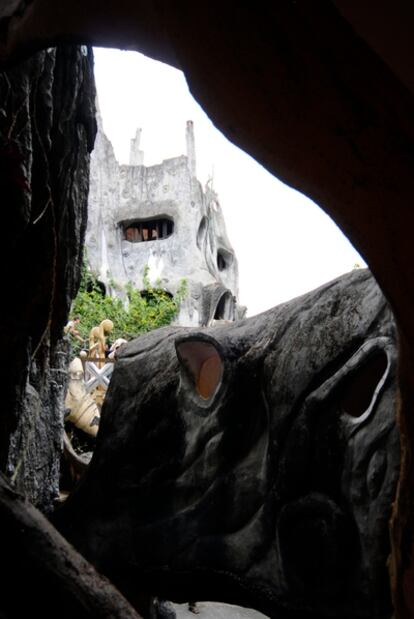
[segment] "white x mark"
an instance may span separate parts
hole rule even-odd
[[[105,364],[102,368],[97,367],[97,365],[93,362],[87,361],[85,365],[85,374],[90,377],[85,383],[85,387],[87,392],[93,391],[97,386],[102,385],[107,389],[109,385],[110,380],[113,370],[113,364],[109,363]]]

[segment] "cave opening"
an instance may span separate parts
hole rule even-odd
[[[261,227],[258,225],[253,227],[249,230],[249,235],[251,235],[251,237],[257,236],[259,238],[263,229],[263,226]],[[153,239],[145,239],[148,240],[155,240]],[[264,267],[266,266],[264,265],[263,265]],[[262,269],[265,270],[265,268]],[[151,235],[152,237],[152,232]],[[357,409],[358,411],[358,406]]]

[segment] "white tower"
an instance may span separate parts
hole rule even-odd
[[[189,120],[186,124],[186,146],[188,162],[189,169],[192,177],[196,177],[196,162],[195,145],[194,130],[193,121]]]
[[[142,129],[138,128],[136,131],[135,137],[130,140],[130,150],[129,165],[138,166],[143,165],[144,159],[144,152],[139,148],[140,144]]]

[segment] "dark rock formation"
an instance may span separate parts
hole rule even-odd
[[[92,148],[95,131],[92,56],[86,48],[67,46],[40,53],[19,67],[0,75],[0,188],[4,234],[0,245],[3,299],[0,327],[3,360],[1,377],[2,409],[0,420],[0,467],[8,472],[14,483],[29,498],[44,510],[49,510],[58,490],[59,466],[63,435],[63,399],[66,380],[67,344],[60,338],[70,304],[78,286],[85,228],[89,169],[89,152]],[[78,555],[34,507],[11,489],[4,478],[0,475],[0,536],[2,576],[0,616],[5,619],[17,619],[32,615],[46,618],[99,617],[139,618],[138,614],[106,580],[99,576],[88,562]]]
[[[85,228],[89,167],[89,153],[92,148],[95,133],[94,100],[95,95],[91,54],[86,47],[65,46],[40,53],[15,69],[0,74],[0,193],[3,205],[3,237],[1,245],[2,287],[4,294],[0,331],[4,361],[2,368],[2,414],[0,418],[0,469],[8,471],[19,488],[42,508],[47,510],[56,494],[58,479],[58,463],[62,442],[62,397],[65,381],[60,340],[71,302],[78,286]]]
[[[18,408],[18,420],[16,428],[10,437],[10,445],[7,471],[13,483],[19,487],[31,501],[45,511],[50,509],[59,493],[60,459],[62,448],[64,401],[66,392],[69,343],[58,339],[53,347],[41,347],[36,360],[30,364],[30,371],[21,408]]]
[[[391,312],[370,273],[357,270],[311,293],[239,323],[202,330],[167,327],[143,336],[123,348],[104,405],[95,454],[82,484],[55,517],[61,530],[92,563],[109,576],[132,602],[137,585],[165,599],[215,599],[251,606],[276,618],[334,617],[383,618],[391,615],[386,563],[389,552],[388,521],[397,483],[399,464],[398,432],[395,424],[396,366],[395,330]]]
[[[11,489],[4,477],[0,473],[0,536],[2,571],[0,615],[3,619],[20,619],[31,616],[41,617],[45,619],[85,619],[89,618],[140,619],[140,616],[108,581],[97,573],[58,533],[38,510]]]

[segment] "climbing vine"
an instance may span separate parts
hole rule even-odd
[[[126,289],[127,301],[109,296],[104,296],[97,279],[89,270],[84,262],[82,270],[81,284],[77,295],[73,302],[71,312],[71,318],[78,316],[80,320],[77,329],[85,343],[71,336],[73,352],[77,353],[83,348],[87,348],[89,333],[91,329],[105,319],[109,319],[114,323],[114,328],[110,335],[111,342],[118,338],[132,339],[140,334],[171,323],[177,315],[181,304],[187,293],[187,281],[183,279],[175,296],[172,297],[158,286],[154,287],[150,283],[148,275],[148,267],[145,267],[143,277],[144,289],[139,291],[128,285]]]

